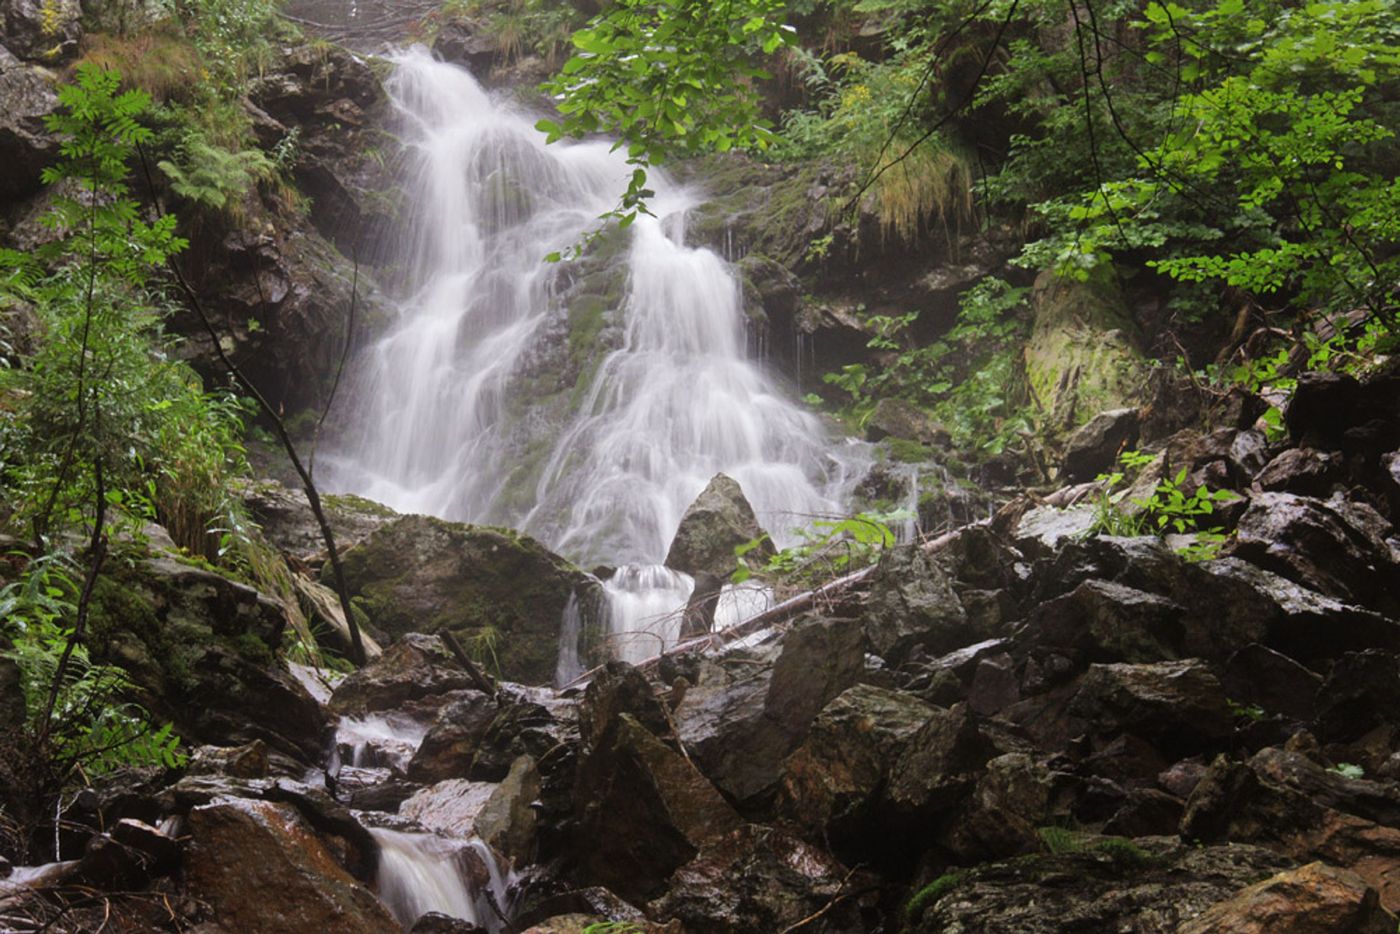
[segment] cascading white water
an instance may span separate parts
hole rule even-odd
[[[406,930],[425,913],[437,912],[475,924],[494,934],[503,928],[508,911],[509,874],[497,864],[494,852],[478,841],[453,841],[431,834],[413,833],[377,828],[370,831],[379,847],[379,863],[376,880],[380,897]],[[479,889],[470,882],[473,872],[468,860],[477,861],[485,870],[487,885]]]
[[[684,247],[684,217],[697,198],[655,172],[654,218],[642,216],[629,230],[625,299],[607,312],[622,324],[622,345],[600,362],[572,417],[552,423],[534,410],[537,382],[521,378],[545,341],[567,340],[568,316],[556,293],[571,273],[568,264],[545,264],[544,255],[579,241],[622,191],[629,167],[605,142],[547,146],[530,116],[488,95],[468,73],[417,48],[401,55],[389,87],[410,153],[412,212],[403,250],[413,292],[400,306],[398,320],[357,365],[353,391],[360,413],[330,461],[331,483],[406,511],[519,526],[578,562],[660,562],[687,504],[721,470],[738,479],[762,520],[779,539],[808,514],[833,512],[849,471],[816,418],[791,401],[746,355],[740,288],[724,261],[711,251]],[[517,463],[523,433],[540,442],[540,464]]]

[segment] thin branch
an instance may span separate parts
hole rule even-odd
[[[310,451],[308,457],[308,471],[314,478],[315,460],[320,433],[334,403],[348,356],[354,339],[358,289],[359,262],[357,252],[353,259],[352,286],[345,338],[330,391],[313,431]]]

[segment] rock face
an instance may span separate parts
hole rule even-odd
[[[1318,863],[1311,863],[1295,870],[1285,871],[1244,889],[1183,925],[1178,934],[1206,934],[1217,931],[1229,931],[1241,934],[1309,934],[1344,930],[1358,934],[1390,934],[1397,926],[1397,918],[1379,905],[1375,890],[1353,873]]]
[[[52,78],[41,69],[20,62],[11,51],[0,45],[0,161],[7,167],[0,180],[0,200],[9,200],[38,191],[40,171],[58,155],[58,142],[46,129],[43,118],[59,109]]]
[[[377,934],[399,927],[381,903],[345,870],[292,806],[247,800],[229,800],[194,808],[190,815],[192,841],[186,870],[191,889],[213,907],[221,925],[230,930],[255,930],[278,934],[298,934],[312,929]]]
[[[287,619],[280,605],[255,590],[213,572],[162,556],[124,565],[112,564],[113,574],[98,579],[89,639],[95,656],[123,666],[139,689],[142,702],[158,721],[169,720],[186,740],[230,747],[261,739],[271,748],[309,763],[320,761],[326,724],[323,713],[301,684],[284,671],[273,653],[280,645]]]
[[[1026,374],[1035,397],[1058,430],[1069,430],[1097,413],[1133,405],[1144,384],[1143,358],[1137,346],[1137,332],[1120,293],[1106,274],[1091,282],[1076,282],[1045,272],[1037,280],[1033,297],[1035,316],[1033,332],[1025,351]]]
[[[571,594],[596,585],[584,573],[527,536],[507,530],[465,525],[422,516],[406,516],[385,525],[343,556],[348,586],[374,628],[391,638],[410,631],[425,632],[451,631],[465,644],[483,646],[483,662],[510,680],[539,684],[552,680],[557,660],[560,623]]]
[[[1287,860],[1259,847],[1240,846],[1195,849],[1164,838],[1146,838],[1129,846],[1085,847],[1082,851],[1004,862],[946,875],[931,884],[922,902],[917,894],[910,908],[910,930],[930,934],[955,931],[1015,931],[1030,934],[1052,934],[1068,930],[1101,931],[1173,931],[1237,889],[1288,866]]]
[[[630,898],[653,895],[671,873],[694,858],[704,846],[739,827],[740,817],[690,764],[627,714],[620,714],[608,728],[601,742],[580,765],[576,793],[578,847],[576,851],[582,876]]]
[[[14,53],[28,60],[55,63],[76,53],[81,33],[80,19],[83,11],[78,0],[5,0],[3,7],[4,34],[6,43]]]
[[[296,560],[319,566],[326,558],[324,540],[303,490],[286,487],[274,480],[262,480],[248,485],[242,492],[242,499],[268,542]],[[392,509],[356,496],[321,494],[322,505],[335,537],[337,547],[343,552],[357,544],[379,528],[399,517]]]

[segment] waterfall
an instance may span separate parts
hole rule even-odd
[[[508,895],[510,880],[508,872],[500,867],[494,853],[480,841],[453,841],[431,834],[406,832],[376,828],[370,831],[379,847],[379,863],[376,881],[380,897],[407,931],[425,913],[436,912],[475,924],[490,932],[501,931],[509,914]],[[473,884],[473,877],[484,876],[484,885]]]
[[[580,676],[584,670],[580,652],[580,640],[583,634],[583,613],[577,593],[571,593],[562,615],[559,643],[559,649],[554,682],[557,688],[562,688]]]
[[[547,264],[543,257],[580,241],[624,189],[629,167],[606,141],[546,146],[530,114],[485,92],[468,73],[417,48],[399,55],[388,86],[406,147],[409,214],[400,243],[406,295],[386,333],[357,359],[350,379],[355,412],[326,460],[329,485],[376,499],[402,511],[520,527],[581,564],[660,562],[686,508],[714,474],[724,471],[739,480],[765,526],[781,541],[809,515],[836,511],[848,480],[863,467],[861,454],[832,444],[823,425],[747,357],[741,289],[728,264],[712,251],[685,245],[685,218],[699,196],[654,171],[653,217],[642,216],[626,231],[611,230],[599,243],[618,243],[617,294],[601,313],[615,335],[608,353],[586,342],[576,387],[559,387],[560,373],[540,363],[569,341],[592,341],[597,332],[576,333],[565,294],[591,262]]]

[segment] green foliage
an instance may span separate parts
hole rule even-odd
[[[572,36],[575,53],[542,89],[555,97],[561,119],[540,121],[537,126],[553,142],[565,137],[581,138],[594,133],[614,134],[634,169],[618,207],[607,215],[628,226],[653,193],[647,186],[647,167],[674,158],[708,152],[766,148],[773,138],[767,122],[762,119],[752,82],[767,75],[752,62],[759,56],[771,54],[791,41],[791,30],[780,23],[784,5],[780,0],[618,0]]]
[[[1365,772],[1362,767],[1353,763],[1342,762],[1328,770],[1349,779],[1360,779],[1364,778]]]
[[[605,921],[590,923],[583,928],[582,934],[642,934],[643,928],[635,922],[627,921]]]
[[[777,551],[761,568],[751,566],[748,555],[761,545],[767,536],[751,540],[734,548],[737,566],[730,579],[735,584],[744,583],[756,573],[794,583],[808,583],[831,578],[875,561],[881,553],[896,544],[896,536],[890,524],[912,518],[905,509],[886,513],[865,512],[848,518],[814,521],[809,528],[795,531],[802,543]]]
[[[158,162],[157,167],[170,179],[172,191],[194,204],[215,209],[233,208],[257,182],[272,177],[276,167],[272,159],[260,149],[253,148],[233,151],[213,143],[199,129],[191,127],[187,130],[170,158]]]
[[[899,316],[871,316],[866,322],[876,331],[867,346],[886,353],[886,362],[877,368],[855,363],[822,378],[826,381],[851,397],[850,415],[857,424],[864,424],[881,398],[901,398],[928,409],[961,448],[998,454],[1031,429],[1031,420],[1019,398],[1017,387],[1023,383],[1018,350],[1030,327],[1024,310],[1026,290],[989,276],[967,290],[961,297],[957,322],[939,341],[918,344],[908,332],[919,316],[916,311]]]
[[[1175,476],[1161,479],[1147,498],[1130,500],[1139,510],[1131,514],[1122,507],[1122,493],[1114,496],[1114,490],[1126,477],[1121,470],[1097,477],[1101,487],[1095,506],[1095,521],[1091,531],[1110,535],[1175,534],[1193,534],[1193,542],[1178,551],[1187,559],[1197,561],[1216,557],[1227,537],[1220,526],[1204,526],[1205,517],[1213,515],[1216,507],[1239,499],[1238,494],[1228,490],[1213,491],[1201,484],[1193,493],[1183,487],[1188,471],[1183,466]],[[1119,460],[1130,473],[1155,461],[1152,455],[1134,451],[1124,451]]]
[[[169,723],[156,727],[144,709],[123,699],[131,685],[120,668],[94,663],[81,643],[74,648],[48,724],[41,723],[76,609],[73,602],[77,587],[67,560],[59,556],[44,556],[30,562],[23,576],[0,590],[0,642],[10,645],[0,655],[17,663],[31,734],[46,736],[48,757],[62,776],[84,775],[89,778],[126,766],[160,766],[173,768],[184,764],[185,758]]]
[[[1111,836],[1099,836],[1076,831],[1061,826],[1046,826],[1037,829],[1037,833],[1048,852],[1055,855],[1086,852],[1101,853],[1115,863],[1128,868],[1144,868],[1153,864],[1157,860],[1152,855],[1127,838]]]

